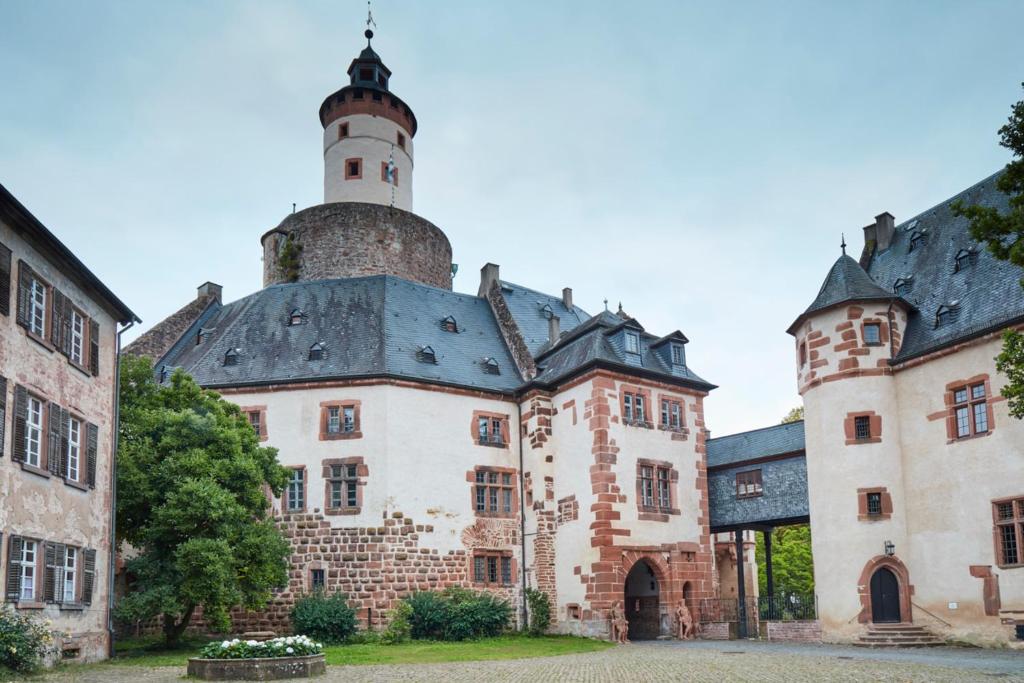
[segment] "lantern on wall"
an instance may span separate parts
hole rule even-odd
[[[895,545],[889,540],[884,541],[884,552],[886,556],[893,556],[895,553]]]

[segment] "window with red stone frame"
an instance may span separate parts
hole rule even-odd
[[[480,550],[474,550],[472,558],[471,570],[473,583],[485,587],[498,587],[511,585],[514,573],[512,556],[510,551]]]
[[[474,411],[471,424],[471,432],[474,442],[478,445],[502,448],[508,448],[510,439],[509,426],[509,415],[483,411]]]
[[[655,521],[668,521],[668,515],[680,514],[676,501],[676,489],[678,481],[678,472],[669,462],[640,459],[637,463],[637,500],[640,520]]]
[[[368,473],[368,468],[362,457],[347,457],[349,458],[326,459],[322,461],[322,474],[324,481],[324,515],[351,515],[360,513],[363,502],[363,491]]]
[[[1024,567],[1024,497],[1019,498],[993,501],[994,536],[995,546],[996,562],[1001,568]]]
[[[253,428],[261,442],[268,440],[267,408],[264,404],[257,406],[242,406],[241,410]]]
[[[947,385],[946,403],[949,407],[950,413],[947,423],[949,439],[954,440],[988,434],[993,429],[988,376],[984,375],[972,379]]]
[[[304,512],[307,506],[308,480],[306,469],[304,466],[295,466],[288,469],[291,470],[288,481],[282,496],[282,513]]]
[[[652,429],[651,412],[654,408],[651,402],[651,391],[640,387],[622,384],[620,388],[620,411],[622,422],[627,425],[640,426]]]
[[[515,470],[508,468],[477,467],[470,473],[472,485],[472,503],[475,514],[479,517],[503,517],[507,518],[516,516],[518,509],[515,493]]]
[[[881,416],[872,411],[849,412],[844,421],[845,445],[855,445],[881,442],[882,426]]]
[[[333,440],[356,439],[361,438],[361,401],[355,400],[338,400],[320,402],[321,413],[320,417],[319,440]]]
[[[345,160],[345,180],[354,179],[362,179],[362,158],[349,158]]]
[[[858,504],[858,521],[878,521],[890,519],[893,511],[893,505],[891,496],[886,487],[857,488]]]
[[[682,431],[685,425],[682,399],[662,395],[659,397],[660,403],[660,423],[659,428],[663,430],[676,431]]]

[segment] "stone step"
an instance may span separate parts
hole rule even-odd
[[[861,636],[860,641],[865,642],[896,643],[907,642],[934,641],[938,642],[938,639],[932,636],[878,636],[870,635]]]
[[[904,643],[882,642],[871,642],[855,641],[851,644],[856,647],[871,648],[908,648],[931,647],[938,647],[945,644],[938,640],[923,640],[921,641]]]
[[[916,647],[931,647],[940,646],[945,643],[923,626],[908,624],[871,624],[854,645],[862,647],[883,648]]]

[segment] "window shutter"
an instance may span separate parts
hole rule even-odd
[[[87,443],[87,481],[90,488],[95,488],[96,482],[97,454],[98,448],[98,427],[94,424],[90,423],[86,423]]]
[[[12,251],[4,245],[0,244],[0,313],[9,317],[10,311],[11,274],[12,257]]]
[[[14,431],[12,447],[12,461],[17,462],[24,462],[26,451],[27,403],[28,398],[27,391],[24,386],[16,385],[14,391]]]
[[[68,297],[63,297],[63,304],[61,328],[61,339],[60,350],[66,356],[70,357],[71,353],[72,319],[72,306],[71,301]],[[84,347],[82,352],[85,353]]]
[[[30,308],[30,299],[31,283],[33,272],[31,268],[23,261],[19,260],[18,287],[18,302],[16,320],[17,324],[27,329],[29,328]]]
[[[61,422],[62,408],[57,404],[51,401],[48,406],[47,463],[47,468],[53,475],[60,476],[61,472],[61,454],[60,450]]]
[[[83,573],[82,602],[87,605],[91,604],[93,593],[96,569],[96,549],[87,548],[83,550]]]
[[[66,476],[68,469],[69,431],[69,423],[70,413],[66,409],[62,411],[60,418],[60,441],[59,472],[61,476]]]
[[[99,355],[100,351],[99,326],[96,320],[88,320],[89,365],[91,374],[95,376],[99,375]]]
[[[55,348],[62,351],[62,338],[64,307],[65,296],[55,287],[51,288],[52,310],[52,315],[49,334],[51,342]]]
[[[48,603],[54,602],[56,598],[57,576],[56,577],[58,545],[48,542],[44,544],[45,552],[45,558],[43,580],[43,600]]]
[[[22,547],[22,538],[18,536],[10,536],[9,541],[8,557],[6,599],[8,601],[16,602],[19,598],[21,590],[21,569]]]
[[[0,458],[4,453],[6,437],[7,401],[7,381],[5,377],[0,376]]]

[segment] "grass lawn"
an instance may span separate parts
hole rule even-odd
[[[599,651],[613,646],[608,642],[571,636],[549,636],[534,638],[517,635],[509,635],[475,641],[447,642],[413,641],[399,645],[357,644],[330,646],[325,648],[326,660],[329,665],[354,665],[420,663],[528,658]],[[164,648],[161,641],[154,639],[135,639],[117,642],[117,658],[98,666],[115,666],[124,665],[158,667],[169,666],[185,667],[189,656],[195,656],[206,641],[190,640],[183,642],[180,648],[169,650]]]

